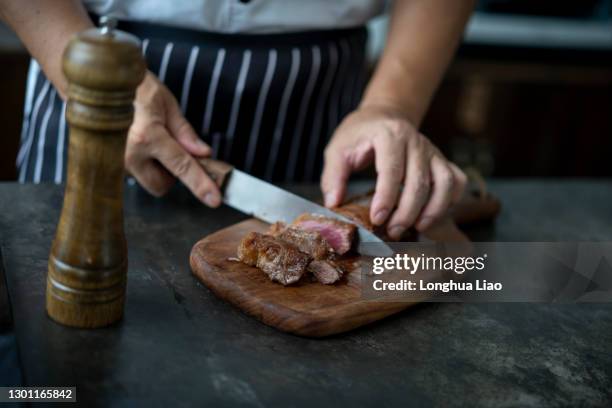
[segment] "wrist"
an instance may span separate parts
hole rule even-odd
[[[389,52],[380,61],[365,91],[362,101],[363,106],[383,106],[401,113],[405,118],[418,127],[422,120],[429,103],[434,86],[429,78],[420,69],[399,56]]]
[[[147,70],[144,79],[138,87],[136,91],[135,102],[136,104],[143,103],[148,103],[158,95],[162,90],[163,85],[158,79],[151,71]]]
[[[405,121],[416,127],[420,126],[420,118],[412,110],[408,108],[408,104],[387,98],[375,99],[368,99],[364,98],[356,110],[361,111],[375,112],[386,116]]]
[[[382,91],[373,87],[369,87],[359,106],[359,109],[371,109],[389,112],[406,120],[418,127],[419,127],[424,115],[425,108],[415,101],[410,98],[399,95],[383,90]]]
[[[73,36],[82,31],[94,26],[80,1],[75,0],[69,1],[47,2],[37,1],[35,5],[25,6],[21,0],[2,0],[3,6],[3,16],[7,24],[14,30],[33,58],[37,61],[45,75],[57,90],[61,97],[65,98],[67,91],[67,82],[63,75],[62,64],[64,50]]]

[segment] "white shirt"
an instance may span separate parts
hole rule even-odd
[[[382,0],[174,0],[82,0],[88,10],[99,15],[112,15],[120,19],[139,21],[224,33],[271,33],[352,27],[362,25],[383,11],[386,1]]]

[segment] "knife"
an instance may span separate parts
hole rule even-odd
[[[304,213],[316,214],[357,225],[358,238],[357,250],[361,255],[372,256],[390,256],[395,253],[386,243],[373,233],[364,228],[353,221],[322,206],[234,168],[231,164],[221,161],[207,158],[198,160],[204,169],[220,188],[223,194],[223,203],[237,210],[271,224],[278,221],[289,224],[300,215]]]

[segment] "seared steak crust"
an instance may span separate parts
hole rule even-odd
[[[300,251],[293,245],[271,236],[252,232],[243,237],[238,249],[238,258],[243,262],[251,266],[255,266],[265,272],[271,280],[287,285],[297,282],[303,275],[311,259],[308,255]]]
[[[341,267],[332,260],[328,259],[329,260],[315,260],[311,261],[307,268],[307,271],[313,274],[318,281],[323,284],[332,284],[336,282],[342,278],[344,272]]]
[[[247,264],[260,268],[268,275],[270,279],[285,285],[297,282],[307,270],[322,284],[333,284],[342,278],[344,270],[336,260],[336,255],[343,255],[351,249],[355,236],[357,227],[351,223],[319,215],[305,213],[296,218],[291,225],[279,222],[274,223],[265,234],[251,232],[243,238],[238,248],[238,259]],[[375,229],[369,222],[368,208],[357,204],[350,204],[347,208],[335,209],[339,213],[371,230]]]
[[[290,226],[287,226],[283,223],[274,223],[271,227],[268,233],[279,239],[292,244],[298,248],[301,251],[307,254],[316,260],[319,260],[327,258],[333,253],[333,249],[321,234],[316,231],[310,231]]]

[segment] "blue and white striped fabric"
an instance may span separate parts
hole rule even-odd
[[[365,81],[365,52],[366,32],[364,28],[331,31],[321,36],[319,32],[306,33],[259,35],[212,34],[208,37],[195,36],[167,35],[168,27],[157,36],[154,30],[147,30],[146,35],[132,29],[142,40],[143,50],[149,69],[159,77],[176,97],[184,114],[203,140],[213,147],[215,157],[225,160],[258,177],[274,181],[318,181],[322,166],[322,152],[335,128],[344,117],[358,105]],[[63,182],[66,172],[68,129],[64,118],[66,106],[40,69],[36,61],[32,61],[29,69],[21,144],[17,162],[20,182]]]

